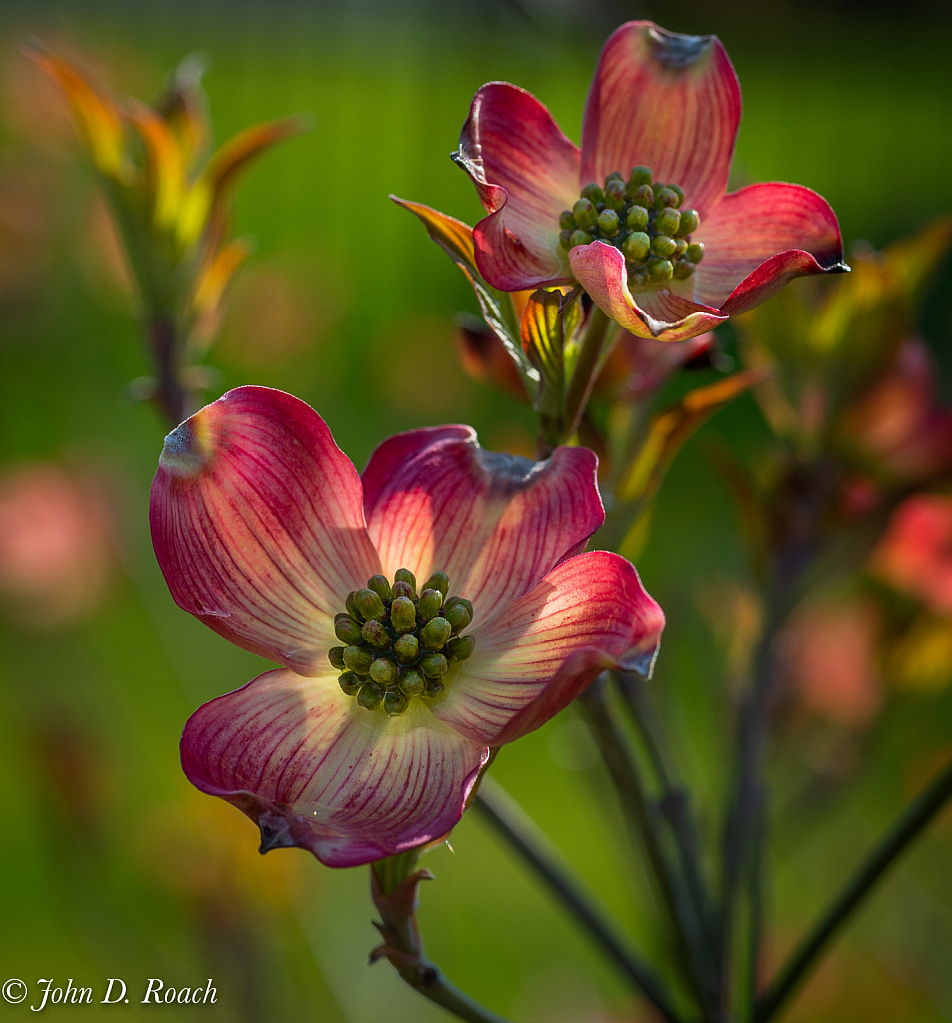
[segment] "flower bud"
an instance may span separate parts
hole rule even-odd
[[[426,678],[417,668],[407,668],[401,673],[399,683],[399,688],[405,695],[409,697],[422,695],[426,688]]]
[[[398,677],[398,667],[396,661],[388,657],[377,657],[371,664],[369,673],[374,682],[381,686],[386,687],[394,684]]]
[[[677,247],[677,244],[674,239],[664,234],[659,234],[651,241],[651,250],[656,256],[667,257],[673,255]]]
[[[391,607],[391,622],[395,630],[402,633],[408,633],[416,627],[416,608],[412,600],[405,596],[398,596],[393,601]]]
[[[369,671],[373,658],[372,653],[356,645],[349,645],[344,650],[343,656],[345,667],[359,674],[365,674]]]
[[[598,228],[602,234],[608,237],[613,237],[620,232],[621,226],[617,212],[613,209],[605,209],[599,216],[597,222]]]
[[[452,627],[446,619],[441,617],[436,617],[427,623],[420,632],[420,641],[424,647],[433,650],[440,650],[450,637],[452,632]]]
[[[627,189],[629,197],[634,198],[639,188],[645,185],[650,186],[652,182],[652,174],[651,169],[645,166],[637,166],[632,169],[629,179]]]
[[[418,615],[425,621],[435,618],[439,614],[443,601],[443,594],[438,590],[427,587],[423,592],[418,602],[417,609]]]
[[[339,684],[342,691],[348,695],[353,695],[357,693],[362,683],[356,674],[352,671],[344,671],[339,677]]]
[[[384,697],[384,705],[386,713],[390,716],[397,716],[403,713],[407,708],[409,704],[408,698],[397,689],[387,691]]]
[[[605,181],[605,187],[607,191],[609,183],[615,180],[625,183],[624,175],[619,171],[613,171],[606,176]]]
[[[378,649],[386,649],[390,644],[390,635],[385,627],[379,621],[372,621],[365,624],[362,629],[362,638],[372,646]]]
[[[636,232],[629,235],[622,246],[622,251],[625,257],[629,262],[636,263],[641,261],[648,255],[650,248],[651,240],[647,234],[643,232]]]
[[[384,605],[379,595],[371,589],[362,589],[356,592],[355,601],[361,614],[365,620],[379,620],[383,618],[385,614],[385,610]]]
[[[446,601],[444,607],[444,611],[457,606],[458,604],[464,606],[471,616],[473,615],[473,604],[468,600],[459,596],[453,596]]]
[[[681,211],[680,225],[677,232],[677,237],[686,237],[693,233],[700,225],[700,219],[697,211],[693,209]]]
[[[439,590],[445,600],[449,590],[449,579],[445,572],[438,571],[431,574],[424,587],[424,590],[429,589]]]
[[[378,574],[370,578],[367,583],[367,588],[377,593],[381,600],[385,602],[391,599],[391,589],[390,584],[386,577]]]
[[[446,674],[449,666],[446,657],[441,653],[435,652],[431,652],[424,655],[420,660],[419,667],[428,678],[438,678]]]
[[[350,615],[341,613],[335,616],[335,621],[334,626],[335,634],[345,645],[358,644],[360,643],[362,636],[361,626],[352,619]]]
[[[347,596],[345,602],[345,606],[348,612],[354,620],[358,622],[362,620],[359,610],[356,603],[356,599],[357,591],[351,591]]]
[[[374,682],[368,682],[362,685],[357,695],[357,703],[363,708],[371,711],[376,709],[380,704],[383,697],[383,691]]]
[[[341,671],[345,666],[343,657],[344,651],[344,647],[340,646],[334,646],[328,652],[328,658],[332,666]]]
[[[670,236],[674,236],[678,231],[680,224],[680,214],[676,209],[670,208],[666,208],[659,213],[656,218],[654,224],[655,231],[660,234]]]
[[[678,259],[673,265],[673,275],[676,280],[687,280],[695,271],[695,265],[687,259]]]
[[[661,210],[665,208],[676,207],[678,203],[678,196],[674,191],[666,186],[659,188],[655,188],[654,208]]]
[[[417,657],[419,653],[419,642],[417,636],[411,633],[408,633],[397,638],[393,645],[393,652],[398,661],[405,664],[414,661]]]
[[[414,588],[406,581],[397,581],[393,584],[392,591],[392,600],[402,596],[411,600],[414,598],[415,594]]]
[[[472,620],[472,614],[461,604],[456,604],[451,607],[443,609],[443,617],[450,623],[453,633],[459,633],[469,626]]]
[[[648,224],[649,216],[648,210],[642,206],[635,205],[629,208],[627,215],[625,225],[629,231],[638,232],[644,232]]]
[[[475,646],[475,637],[470,635],[454,638],[448,643],[446,647],[447,656],[455,660],[467,660],[471,655]]]
[[[648,184],[642,184],[636,191],[633,197],[632,197],[637,204],[646,208],[650,208],[653,204],[655,198],[653,189]]]
[[[571,245],[571,237],[573,232],[568,230],[562,230],[559,235],[559,243],[562,248],[568,250]]]
[[[675,255],[679,258],[683,256],[686,251],[688,245],[687,241],[682,238],[676,241],[676,246]]]
[[[580,195],[594,206],[604,201],[604,194],[602,190],[595,182],[591,182],[582,189]],[[576,213],[576,220],[578,218]]]
[[[570,236],[569,248],[579,247],[578,246],[590,244],[594,239],[589,233],[581,230],[577,230]]]
[[[574,230],[577,226],[574,216],[570,210],[565,210],[560,214],[559,223],[561,229],[566,230],[570,232]]]
[[[646,268],[649,279],[654,282],[663,282],[668,280],[672,277],[673,269],[671,262],[663,258],[654,258],[648,262]]]
[[[416,579],[413,573],[409,570],[405,568],[400,568],[394,574],[394,578],[395,582],[404,582],[408,583],[411,589],[411,596],[416,596]]]
[[[647,271],[642,267],[636,267],[631,270],[628,275],[628,282],[629,288],[646,286],[648,282],[648,278]]]
[[[437,678],[427,680],[425,695],[428,697],[434,697],[444,692],[446,687],[442,680]]]
[[[605,205],[607,209],[618,211],[623,210],[626,204],[625,187],[624,182],[619,179],[613,179],[606,184],[605,195]]]
[[[686,250],[686,258],[696,264],[702,260],[704,253],[704,244],[700,242],[689,244]]]
[[[580,230],[587,231],[594,227],[598,214],[593,203],[587,198],[581,198],[573,205],[573,214]]]
[[[666,187],[676,194],[677,201],[674,208],[680,208],[684,200],[684,192],[677,184],[669,183]]]

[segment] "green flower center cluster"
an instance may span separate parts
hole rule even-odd
[[[381,574],[368,579],[367,588],[351,592],[346,599],[346,611],[335,616],[335,633],[344,645],[331,648],[328,653],[330,663],[341,672],[339,683],[345,693],[355,696],[360,706],[372,712],[382,705],[389,716],[396,716],[407,710],[411,697],[433,698],[445,690],[443,678],[454,662],[465,660],[472,654],[476,638],[459,634],[472,623],[473,609],[469,600],[456,596],[447,598],[450,582],[444,572],[433,572],[419,594],[413,573],[403,568],[395,572],[393,585]]]
[[[651,168],[639,166],[633,169],[627,181],[619,171],[609,174],[602,188],[594,182],[586,185],[574,206],[560,215],[560,244],[566,250],[598,240],[619,248],[626,259],[629,286],[640,287],[663,284],[672,279],[684,280],[690,277],[703,256],[704,243],[692,243],[691,236],[701,224],[697,210],[681,208],[685,195],[678,185],[653,182]]]

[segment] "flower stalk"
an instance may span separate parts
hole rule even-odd
[[[679,1023],[680,1019],[662,982],[653,969],[628,947],[617,926],[601,909],[562,863],[544,833],[498,783],[484,775],[472,804],[496,831],[547,886],[552,894],[574,917],[668,1023]]]
[[[812,928],[756,1004],[755,1023],[766,1023],[775,1016],[813,968],[831,940],[845,924],[887,871],[931,822],[952,797],[952,760],[945,766],[903,812]]]
[[[713,1021],[721,1019],[718,1013],[720,981],[716,963],[684,880],[673,863],[664,843],[661,815],[642,778],[640,769],[611,705],[608,689],[609,677],[603,675],[579,699],[589,721],[627,819],[637,839],[643,847],[667,911],[682,958],[686,977],[703,1011],[705,1020]]]
[[[412,851],[374,862],[371,866],[371,896],[381,918],[375,925],[384,941],[371,952],[370,963],[386,958],[405,983],[423,996],[467,1023],[509,1023],[506,1019],[479,1004],[450,982],[435,964],[426,957],[416,920],[419,901],[418,888],[421,881],[432,879],[433,875],[425,869],[414,870],[420,850]]]

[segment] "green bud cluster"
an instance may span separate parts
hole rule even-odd
[[[559,220],[561,246],[567,250],[599,240],[619,248],[625,256],[630,287],[640,287],[662,284],[672,279],[685,280],[692,275],[703,256],[704,243],[692,243],[691,236],[701,223],[696,209],[682,209],[684,194],[678,184],[654,182],[651,168],[639,166],[632,170],[627,180],[617,171],[608,175],[602,187],[593,182],[585,186],[572,209],[563,211]]]
[[[349,593],[345,601],[346,611],[335,615],[335,633],[343,645],[329,649],[329,662],[340,672],[339,683],[344,693],[355,696],[359,706],[373,711],[382,705],[389,716],[403,714],[413,697],[435,698],[446,689],[443,679],[453,663],[469,658],[475,645],[475,637],[460,635],[472,622],[473,610],[471,602],[458,596],[449,597],[449,579],[444,572],[434,572],[418,593],[415,575],[405,568],[395,572],[393,585],[381,574],[369,579],[366,588]]]

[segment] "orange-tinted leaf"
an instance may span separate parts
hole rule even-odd
[[[220,250],[203,271],[197,283],[192,303],[196,315],[206,315],[216,309],[220,302],[225,289],[236,271],[252,251],[252,246],[247,239],[240,238],[233,241]]]
[[[239,174],[256,156],[277,143],[295,136],[307,129],[307,123],[302,117],[291,117],[253,126],[241,132],[226,143],[214,154],[201,178],[196,182],[187,201],[180,224],[180,240],[187,245],[199,237],[206,224],[225,203],[228,192]]]
[[[122,177],[124,149],[123,127],[119,109],[115,101],[87,75],[66,59],[56,54],[38,42],[34,42],[22,52],[56,82],[64,92],[80,135],[90,152],[97,168],[103,174],[117,178]]]
[[[453,260],[472,274],[479,276],[475,264],[472,228],[460,221],[423,204],[401,199],[394,195],[390,195],[392,201],[416,215],[423,224],[429,237],[450,255]]]
[[[653,420],[646,439],[627,467],[617,491],[618,500],[625,503],[648,501],[655,495],[664,475],[680,448],[697,428],[719,409],[751,387],[763,381],[767,374],[760,370],[748,370],[689,392],[683,399],[660,414]]]
[[[560,292],[540,289],[531,295],[523,313],[521,321],[521,345],[532,365],[539,371],[541,383],[532,406],[542,414],[560,421],[563,416],[564,382],[564,318],[560,311],[562,296]]]
[[[185,167],[182,154],[177,141],[165,120],[149,107],[132,99],[129,103],[129,117],[145,144],[148,160],[149,182],[153,206],[153,215],[156,226],[168,230],[174,226],[180,213],[183,196]]]
[[[391,194],[391,199],[398,205],[415,214],[424,225],[430,238],[444,250],[461,270],[474,289],[485,321],[502,343],[514,363],[528,393],[536,393],[540,380],[538,371],[526,358],[521,342],[521,320],[529,293],[503,293],[489,286],[475,267],[472,230],[468,225],[423,204],[408,201]]]

